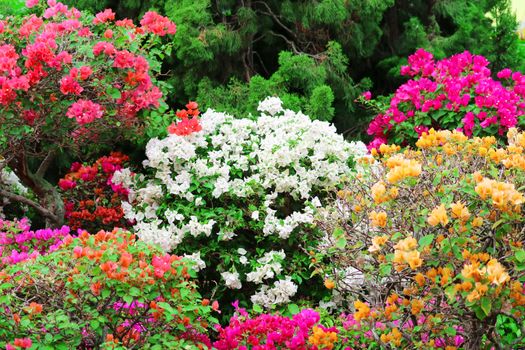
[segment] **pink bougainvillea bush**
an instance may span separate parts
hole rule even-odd
[[[31,230],[28,220],[24,218],[20,220],[10,221],[0,219],[0,268],[6,265],[13,264],[55,251],[63,243],[65,238],[69,236],[70,230],[66,225],[59,229],[53,229]]]
[[[45,173],[55,157],[65,150],[81,153],[99,149],[102,145],[108,147],[122,136],[129,140],[137,139],[149,121],[143,117],[147,110],[158,108],[163,96],[154,75],[160,71],[160,59],[155,52],[164,54],[170,51],[171,44],[164,44],[160,37],[176,33],[176,26],[170,20],[153,12],[147,12],[138,25],[127,19],[115,21],[115,14],[110,9],[92,16],[78,11],[54,0],[49,0],[46,4],[41,1],[31,1],[27,4],[34,13],[22,18],[7,18],[0,22],[0,153],[25,186],[33,190],[39,201],[25,201],[41,215],[56,225],[61,222],[64,212],[61,198],[45,179]],[[3,191],[2,196],[17,199],[14,194]]]
[[[311,350],[324,349],[333,349],[338,339],[336,327],[327,328],[319,324],[320,318],[319,313],[311,309],[304,309],[289,318],[278,314],[260,314],[254,317],[250,316],[246,310],[238,307],[238,303],[234,303],[236,308],[236,313],[230,320],[226,327],[216,326],[219,333],[218,340],[213,343],[213,347],[219,350],[242,349],[264,350],[279,349]]]
[[[217,311],[218,304],[201,299],[192,280],[194,273],[186,261],[174,255],[165,254],[156,248],[136,240],[134,236],[128,232],[115,229],[111,232],[101,231],[92,236],[83,230],[76,239],[68,235],[58,249],[44,256],[5,266],[0,271],[0,349],[36,348],[59,349],[185,349],[207,348],[212,344],[206,335],[206,327],[217,322],[210,314]]]
[[[121,206],[121,200],[127,200],[128,191],[119,185],[113,184],[112,179],[113,175],[116,171],[128,166],[129,157],[119,152],[113,152],[108,156],[100,157],[93,165],[84,165],[76,162],[71,165],[70,172],[60,179],[58,184],[63,193],[65,209],[65,217],[68,224],[74,230],[81,228],[92,231],[103,229],[110,230],[116,227],[124,228],[128,226],[128,221],[124,219],[124,213]]]
[[[519,120],[525,112],[525,74],[505,69],[497,73],[496,79],[488,67],[489,63],[484,57],[472,54],[467,51],[439,61],[435,60],[432,54],[421,49],[408,58],[408,65],[401,68],[401,74],[411,79],[399,87],[386,103],[370,100],[369,92],[361,98],[363,103],[377,107],[380,112],[370,124],[366,132],[374,137],[368,148],[378,148],[382,143],[413,144],[422,133],[431,129],[458,129],[468,136],[503,136],[509,128],[524,124]]]

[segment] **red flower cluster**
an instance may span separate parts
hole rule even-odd
[[[171,134],[175,134],[181,136],[189,135],[194,132],[202,131],[202,127],[199,123],[198,117],[200,113],[197,102],[190,101],[186,106],[187,109],[180,110],[176,112],[177,117],[182,119],[176,123],[174,121],[168,128],[168,132]]]
[[[144,15],[140,23],[143,29],[147,32],[149,32],[159,36],[164,36],[168,34],[174,35],[176,31],[176,25],[171,21],[169,19],[158,14],[156,12],[148,11]]]
[[[127,191],[119,185],[113,184],[111,180],[114,172],[126,166],[129,158],[118,152],[113,152],[108,156],[101,157],[92,165],[82,165],[78,163],[73,163],[69,173],[59,181],[58,185],[64,193],[64,201],[68,225],[74,230],[79,228],[108,229],[115,227],[128,227],[120,202],[127,199]]]

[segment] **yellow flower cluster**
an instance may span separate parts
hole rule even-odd
[[[512,208],[517,211],[524,200],[523,194],[516,190],[514,184],[511,184],[494,180],[487,178],[480,178],[482,180],[476,179],[478,183],[475,190],[482,200],[485,200],[490,197],[494,206],[503,211],[510,211]]]
[[[353,315],[354,319],[357,321],[364,319],[366,319],[370,314],[370,310],[369,306],[365,303],[358,300],[354,302],[354,306],[356,310],[356,311]]]
[[[319,327],[315,326],[313,328],[313,334],[309,338],[309,343],[315,346],[320,349],[326,349],[330,350],[334,348],[334,344],[336,343],[338,338],[335,332],[326,331]]]
[[[372,239],[372,246],[369,247],[368,251],[373,253],[374,252],[381,250],[381,247],[387,242],[389,238],[387,235],[382,235],[384,236],[377,236]]]
[[[428,218],[427,221],[431,226],[436,226],[440,224],[443,226],[447,225],[449,221],[447,213],[445,206],[442,203],[440,206],[434,209],[433,209]]]
[[[371,225],[375,227],[379,227],[383,228],[386,227],[387,221],[387,216],[386,212],[382,211],[379,212],[373,211],[369,214],[369,218],[371,221]]]
[[[503,265],[495,259],[490,259],[484,267],[480,267],[480,263],[477,261],[473,261],[472,263],[464,265],[460,275],[467,279],[471,279],[475,281],[474,290],[468,294],[467,299],[470,302],[480,299],[488,290],[487,282],[497,286],[499,286],[510,280],[510,276],[506,271]],[[464,282],[458,289],[467,291],[472,288],[472,284],[468,282]]]
[[[427,132],[423,132],[416,144],[417,148],[425,149],[442,146],[452,141],[455,142],[462,142],[467,141],[468,137],[462,133],[457,131],[453,131],[445,130],[436,131],[432,128]]]
[[[408,159],[404,158],[400,153],[387,159],[385,164],[391,170],[388,172],[386,177],[388,182],[394,184],[406,178],[411,177],[417,177],[421,174],[422,170],[421,164],[417,161],[413,159]]]
[[[395,250],[394,255],[394,263],[400,264],[401,266],[398,266],[398,268],[407,263],[412,270],[416,269],[422,265],[423,261],[420,257],[420,252],[416,250],[418,244],[415,238],[411,237],[411,236],[399,241],[394,247]]]
[[[383,343],[388,343],[392,342],[393,345],[397,347],[401,346],[402,336],[401,332],[399,331],[397,327],[395,327],[390,332],[386,334],[382,334],[380,338]]]

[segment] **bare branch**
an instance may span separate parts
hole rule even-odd
[[[55,214],[48,210],[43,207],[36,202],[23,196],[18,195],[2,189],[0,189],[0,195],[11,200],[25,204],[35,209],[38,213],[54,222],[59,222],[58,218]]]

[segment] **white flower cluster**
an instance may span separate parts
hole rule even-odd
[[[275,282],[273,287],[269,287],[266,285],[263,286],[260,291],[253,295],[251,298],[252,303],[260,305],[264,307],[269,308],[274,305],[284,304],[289,302],[291,297],[296,294],[298,288],[297,285],[292,282],[290,277],[283,280],[279,280]]]
[[[301,113],[283,109],[280,99],[272,97],[261,102],[258,109],[263,113],[256,119],[240,119],[209,109],[200,119],[201,131],[185,136],[170,135],[163,139],[154,138],[147,143],[144,165],[150,175],[133,177],[127,169],[115,173],[112,181],[130,189],[129,202],[122,205],[126,218],[136,222],[134,229],[140,239],[158,244],[167,251],[173,250],[188,240],[205,237],[211,241],[234,241],[240,231],[249,225],[258,225],[260,236],[286,240],[305,224],[313,223],[316,208],[323,205],[317,195],[336,186],[349,171],[354,160],[367,154],[366,146],[362,143],[348,143],[329,123],[313,120]],[[284,251],[266,253],[254,266],[259,266],[244,276],[248,282],[259,284],[266,280],[279,277],[283,269],[280,262],[285,259]],[[277,284],[273,287],[263,286],[264,294],[275,300],[284,300],[294,294],[291,281],[281,280],[282,284]],[[228,288],[238,289],[241,285],[241,275],[233,268],[221,274]],[[222,200],[236,203],[235,209],[246,211],[239,216],[215,210],[221,207]],[[244,249],[237,253],[241,267],[249,265],[249,258]],[[283,201],[294,201],[293,209],[285,212],[281,208]],[[244,203],[253,203],[254,209],[243,208]],[[206,215],[193,214],[206,211]]]
[[[247,274],[247,282],[253,282],[257,284],[261,284],[265,279],[269,279],[273,278],[278,275],[282,272],[282,267],[281,263],[286,257],[285,253],[282,250],[278,252],[274,251],[266,252],[262,258],[258,259],[257,263],[260,264],[255,270]]]

